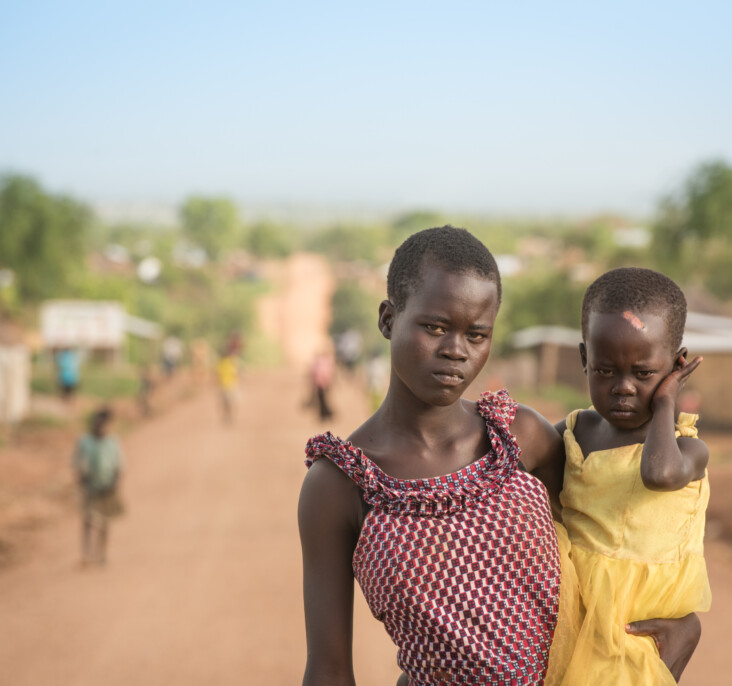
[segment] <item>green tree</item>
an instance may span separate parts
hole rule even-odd
[[[732,235],[732,167],[722,161],[715,161],[700,165],[689,176],[680,191],[662,199],[659,208],[659,217],[654,227],[654,247],[667,257],[674,258],[680,254],[683,246],[685,252],[690,247],[698,248],[720,239],[726,242]]]
[[[653,228],[653,252],[660,268],[679,278],[688,277],[702,282],[704,286],[720,297],[729,297],[732,293],[732,279],[729,275],[732,263],[732,167],[722,161],[713,161],[701,165],[692,172],[678,192],[662,199],[659,205],[658,219]]]
[[[184,232],[192,241],[205,250],[212,260],[217,261],[226,250],[232,248],[236,243],[240,227],[238,213],[235,205],[227,198],[210,198],[199,196],[191,196],[185,202],[180,211]]]
[[[48,297],[62,297],[68,294],[75,279],[85,269],[86,243],[91,224],[91,214],[86,206],[66,196],[57,196],[46,193],[36,181],[28,177],[17,175],[8,175],[0,178],[0,267],[8,267],[16,273],[18,294],[22,300],[37,300]]]
[[[318,232],[311,237],[307,245],[308,249],[318,252],[338,261],[352,261],[363,260],[373,263],[379,263],[385,243],[384,231],[376,227],[348,226],[337,225]]]
[[[444,218],[440,214],[430,211],[414,211],[399,216],[395,219],[390,228],[390,236],[391,242],[395,245],[401,244],[406,238],[412,234],[425,229],[441,226],[445,224]]]
[[[332,314],[329,332],[333,338],[349,330],[357,330],[362,336],[364,344],[364,349],[369,350],[382,341],[377,326],[379,298],[362,288],[356,281],[348,280],[343,280],[338,285],[331,298],[331,310]]]
[[[504,300],[499,313],[500,323],[496,330],[499,336],[494,336],[494,343],[500,350],[505,347],[511,333],[532,326],[547,325],[579,328],[581,316],[581,305],[586,285],[572,280],[569,274],[563,271],[552,271],[535,275],[523,275],[507,280],[504,290]]]
[[[266,222],[260,222],[251,227],[247,232],[245,245],[254,256],[265,258],[280,258],[289,256],[294,251],[296,240],[295,230],[283,227]]]

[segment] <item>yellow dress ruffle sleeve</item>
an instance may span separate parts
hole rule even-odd
[[[652,638],[632,636],[624,631],[628,622],[661,617],[672,618],[710,609],[711,596],[703,553],[705,514],[709,496],[707,475],[677,491],[661,492],[646,489],[640,475],[642,443],[594,452],[584,457],[573,432],[580,410],[569,415],[564,438],[566,453],[565,479],[561,498],[563,519],[571,544],[570,557],[576,571],[584,613],[574,649],[561,682],[565,686],[636,686],[640,684],[671,686],[676,682],[661,660]],[[677,422],[676,436],[696,437],[697,416],[681,413]]]

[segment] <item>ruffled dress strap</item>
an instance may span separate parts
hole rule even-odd
[[[676,421],[675,432],[677,437],[685,437],[698,438],[698,429],[696,426],[696,422],[698,421],[699,415],[695,414],[680,412]]]
[[[337,466],[365,492],[372,488],[374,482],[373,469],[378,469],[375,464],[364,455],[362,451],[354,446],[349,442],[341,439],[329,431],[324,434],[317,435],[309,439],[306,446],[306,466],[308,470],[316,460],[323,457],[329,459]]]
[[[441,516],[463,510],[468,502],[488,498],[501,487],[517,468],[520,452],[515,438],[510,432],[509,427],[515,415],[517,404],[503,391],[483,393],[477,404],[477,410],[484,419],[491,447],[487,454],[457,471],[446,475],[419,479],[399,479],[388,475],[356,446],[335,436],[330,432],[310,438],[306,447],[306,464],[308,468],[318,459],[325,457],[338,466],[363,492],[365,502],[372,507],[378,507],[390,512],[402,512],[427,516]]]
[[[573,432],[577,422],[579,414],[583,410],[579,409],[575,409],[567,416],[565,420],[566,424],[566,429]]]
[[[499,486],[509,478],[517,468],[521,452],[516,439],[510,429],[519,404],[511,398],[505,388],[497,391],[489,391],[482,393],[477,403],[477,410],[484,420],[486,425],[486,431],[491,444],[491,452],[482,459],[487,461],[486,467],[490,474],[490,479],[494,488]]]

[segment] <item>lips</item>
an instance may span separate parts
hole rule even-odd
[[[612,407],[610,411],[613,416],[622,417],[629,417],[635,414],[635,410],[633,410],[630,406],[626,405]]]
[[[461,384],[464,380],[462,373],[453,369],[444,369],[432,373],[433,377],[437,379],[442,385],[451,386],[455,386]]]

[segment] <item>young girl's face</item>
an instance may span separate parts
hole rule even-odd
[[[499,306],[497,288],[494,282],[473,273],[461,274],[450,273],[438,267],[426,265],[422,269],[421,283],[414,293],[410,294],[403,310],[398,313],[388,301],[382,305],[380,324],[383,333],[391,342],[392,373],[391,377],[392,391],[406,390],[427,404],[443,406],[453,403],[461,396],[483,367],[490,353],[493,327]]]
[[[638,429],[652,418],[652,399],[657,388],[663,380],[673,369],[676,356],[670,346],[666,323],[660,315],[654,312],[626,312],[610,314],[591,312],[588,323],[587,339],[580,347],[584,369],[588,378],[591,400],[598,413],[609,423],[622,430]]]

